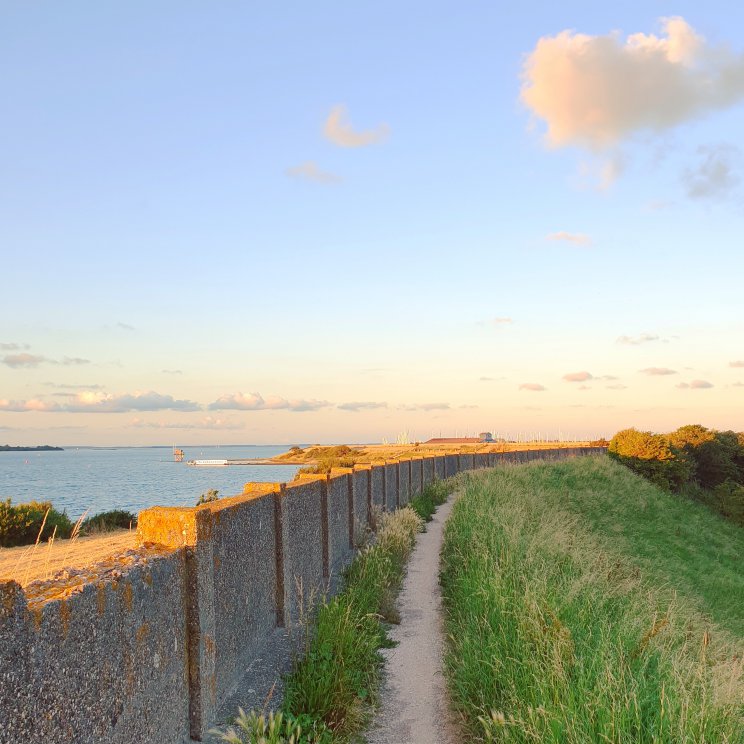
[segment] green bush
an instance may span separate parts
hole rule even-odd
[[[117,509],[99,513],[84,520],[81,526],[81,533],[86,535],[104,532],[109,532],[118,529],[129,529],[137,526],[137,516],[131,512]]]
[[[430,522],[438,506],[444,503],[448,498],[454,487],[453,481],[435,480],[424,488],[422,492],[410,500],[409,505],[419,516],[425,522]]]
[[[219,491],[215,489],[210,489],[205,493],[201,494],[195,506],[197,506],[213,502],[219,500]]]
[[[31,544],[35,543],[37,539],[46,540],[54,534],[56,538],[66,538],[70,536],[74,526],[68,517],[65,511],[60,512],[53,508],[50,502],[38,502],[34,501],[13,506],[9,498],[5,501],[0,501],[0,547],[8,547]],[[42,524],[44,528],[40,536]]]

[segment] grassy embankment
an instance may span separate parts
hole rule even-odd
[[[506,467],[471,477],[446,527],[442,574],[448,638],[446,667],[454,704],[462,714],[472,741],[586,743],[590,742],[731,743],[744,741],[744,571],[744,532],[697,504],[664,492],[606,458],[587,458],[559,463]]]
[[[278,744],[302,742],[321,744],[350,741],[364,728],[377,701],[383,661],[379,650],[389,645],[387,630],[390,624],[399,622],[395,601],[416,536],[431,517],[437,506],[446,500],[453,487],[452,480],[433,482],[405,508],[381,516],[375,520],[379,528],[369,545],[361,550],[345,573],[343,591],[320,605],[307,634],[307,646],[302,656],[295,660],[292,672],[286,680],[283,705],[278,716],[264,717],[256,713],[242,714],[236,719],[236,726],[223,737],[226,741],[241,744],[264,741],[268,744]]]

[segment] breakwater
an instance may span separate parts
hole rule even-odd
[[[451,477],[462,471],[541,459],[560,459],[605,451],[587,447],[498,453],[455,454],[358,465],[319,476],[304,476],[289,484],[247,484],[243,494],[195,507],[154,507],[139,513],[138,548],[79,573],[22,589],[15,581],[0,582],[0,744],[134,744],[179,744],[204,738],[219,708],[262,655],[276,630],[296,627],[303,605],[330,585],[350,561],[376,511],[401,507],[435,479]]]

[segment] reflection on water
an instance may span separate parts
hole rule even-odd
[[[58,510],[66,509],[69,516],[74,519],[87,509],[91,514],[117,508],[136,512],[153,505],[178,506],[194,506],[200,494],[212,488],[217,489],[222,497],[241,493],[244,482],[252,481],[277,482],[292,481],[298,466],[254,466],[194,467],[174,462],[171,448],[120,448],[102,449],[70,448],[60,452],[0,452],[0,500],[11,498],[14,504],[31,500],[50,501]],[[267,458],[285,451],[286,446],[185,446],[186,459],[250,459]]]

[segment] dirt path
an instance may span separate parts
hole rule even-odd
[[[445,504],[440,506],[432,521],[427,526],[427,532],[419,536],[417,545],[411,558],[398,603],[401,619],[401,624],[393,629],[390,637],[399,644],[394,648],[383,651],[386,658],[386,678],[382,692],[380,709],[367,735],[369,744],[457,744],[461,741],[449,712],[447,692],[442,672],[442,654],[443,640],[441,610],[441,594],[438,581],[439,563],[443,526],[449,516],[454,500],[454,496]]]

